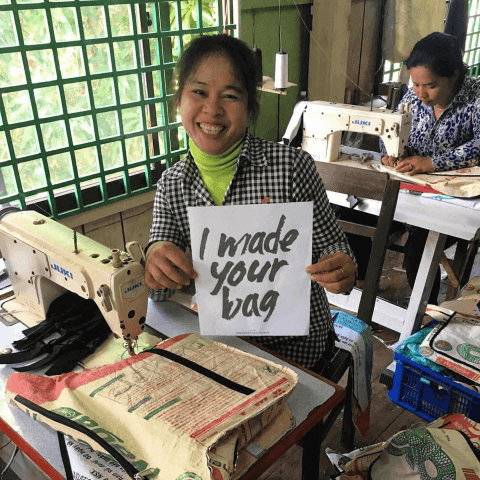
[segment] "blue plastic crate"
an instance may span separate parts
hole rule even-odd
[[[410,360],[399,353],[395,352],[394,358],[396,365],[392,389],[388,392],[388,396],[391,400],[404,408],[409,410],[428,421],[432,421],[448,413],[460,413],[474,421],[480,421],[480,395],[473,391],[457,383],[441,374]]]

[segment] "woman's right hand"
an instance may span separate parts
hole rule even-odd
[[[161,241],[151,245],[146,254],[145,277],[145,282],[147,286],[155,290],[162,289],[179,289],[190,284],[191,280],[197,278],[197,273],[189,256],[183,252],[175,245],[171,242]]]
[[[390,156],[386,156],[382,157],[382,163],[387,166],[394,167],[397,172],[404,174],[411,175],[409,176],[416,175],[422,173],[431,173],[435,171],[434,165],[431,158],[427,157],[422,157],[418,155],[414,155],[412,156],[400,158],[396,160],[395,157]]]

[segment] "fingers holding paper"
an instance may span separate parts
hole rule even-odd
[[[149,248],[146,255],[145,276],[145,282],[147,286],[156,290],[161,289],[179,289],[190,284],[191,280],[197,277],[197,273],[194,268],[190,257],[171,242],[166,242],[162,241],[154,244]]]
[[[306,268],[307,273],[311,274],[311,279],[318,283],[331,293],[342,293],[350,291],[353,287],[355,280],[356,265],[350,256],[342,252],[324,255],[317,263],[311,265]]]

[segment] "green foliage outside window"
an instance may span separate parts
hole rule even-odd
[[[186,136],[171,105],[173,68],[185,44],[198,34],[211,34],[234,29],[232,20],[222,26],[224,0],[160,0],[144,3],[133,0],[120,0],[115,5],[105,0],[67,0],[57,1],[27,0],[0,0],[0,204],[14,204],[24,208],[31,201],[46,199],[51,214],[58,218],[155,188],[156,177],[153,173],[159,164],[167,167],[186,150]],[[58,206],[56,199],[63,194],[70,194],[71,205],[67,208]],[[84,194],[91,185],[97,192],[93,200],[88,200]],[[113,179],[120,181],[120,186],[113,190],[110,184]]]

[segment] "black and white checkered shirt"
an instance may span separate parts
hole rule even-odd
[[[326,195],[325,188],[317,172],[312,157],[306,152],[261,139],[247,133],[238,161],[238,165],[224,198],[222,205],[259,204],[268,197],[270,202],[277,203],[313,201],[313,220],[312,263],[316,263],[322,255],[342,251],[354,258],[345,236],[337,224]],[[187,207],[215,205],[201,178],[193,158],[188,154],[186,158],[165,171],[158,183],[153,213],[153,221],[150,233],[150,243],[161,241],[171,241],[184,251],[191,246],[191,242]],[[325,292],[316,282],[312,282],[310,317],[310,332],[308,336],[260,336],[251,339],[306,367],[313,366],[324,351],[328,332],[334,329]],[[151,299],[158,301],[166,299],[174,291],[162,290],[151,290]]]

